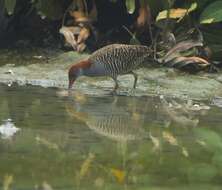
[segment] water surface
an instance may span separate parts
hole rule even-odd
[[[79,91],[63,97],[59,91],[53,88],[49,89],[37,87],[19,87],[13,86],[0,86],[0,187],[5,190],[14,189],[18,190],[41,189],[47,190],[56,189],[63,190],[80,189],[130,189],[144,190],[193,189],[221,189],[222,183],[222,111],[220,106],[222,101],[219,97],[217,99],[203,102],[182,101],[163,97],[136,97],[101,95],[85,95]]]

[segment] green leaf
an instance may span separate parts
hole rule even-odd
[[[5,0],[5,7],[7,11],[8,15],[12,15],[13,14],[16,3],[16,0]]]
[[[128,13],[132,14],[135,10],[135,0],[126,0],[126,5]]]
[[[216,1],[212,3],[202,12],[202,13],[200,17],[200,23],[203,24],[208,24],[222,21],[222,1]]]
[[[204,8],[212,2],[212,0],[195,0],[195,1],[198,5],[198,9],[202,11],[203,11]]]
[[[197,8],[197,3],[192,3],[190,7],[189,8],[189,9],[182,8],[172,9],[161,11],[158,15],[156,19],[156,21],[163,20],[161,19],[166,19],[168,15],[168,11],[170,11],[169,16],[169,18],[174,19],[182,18],[189,13],[193,11]]]

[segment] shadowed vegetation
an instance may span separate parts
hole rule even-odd
[[[93,51],[105,45],[112,43],[144,44],[151,47],[151,58],[161,65],[174,67],[187,70],[193,72],[201,70],[214,71],[218,71],[221,65],[221,48],[222,50],[221,38],[222,3],[218,0],[194,0],[190,1],[168,0],[110,0],[106,1],[92,0],[79,0],[67,1],[51,0],[47,1],[41,0],[35,0],[31,1],[25,0],[20,1],[14,0],[0,0],[1,7],[0,20],[1,27],[0,32],[0,38],[8,45],[14,42],[20,46],[34,45],[47,46],[54,46],[63,44],[62,46],[75,51],[81,52],[89,50]],[[61,34],[64,36],[64,40],[61,41]]]

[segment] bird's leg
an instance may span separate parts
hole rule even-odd
[[[136,88],[137,81],[138,79],[138,75],[132,71],[128,74],[132,74],[134,77],[134,83],[133,88]]]
[[[116,91],[119,87],[117,79],[117,77],[112,77],[113,81],[114,79],[115,84],[114,88],[112,92],[112,93],[116,94]]]

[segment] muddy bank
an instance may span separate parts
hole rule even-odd
[[[121,76],[117,79],[120,81],[119,95],[126,95],[141,96],[148,95],[162,95],[180,98],[184,99],[188,98],[197,99],[208,99],[217,96],[222,96],[222,86],[220,74],[207,74],[191,75],[179,72],[173,69],[165,68],[152,68],[147,69],[141,69],[137,71],[139,78],[137,88],[132,91],[133,77],[129,75]],[[45,61],[40,60],[37,64],[34,56],[35,64],[15,66],[9,59],[7,64],[0,67],[0,82],[10,86],[12,83],[16,83],[20,85],[36,85],[44,87],[57,87],[66,90],[68,81],[67,78],[67,71],[70,65],[78,60],[86,58],[89,55],[83,54],[80,55],[71,51]],[[80,77],[76,83],[74,89],[83,91],[85,93],[90,94],[107,93],[111,91],[114,84],[112,79],[104,77],[96,78]]]

